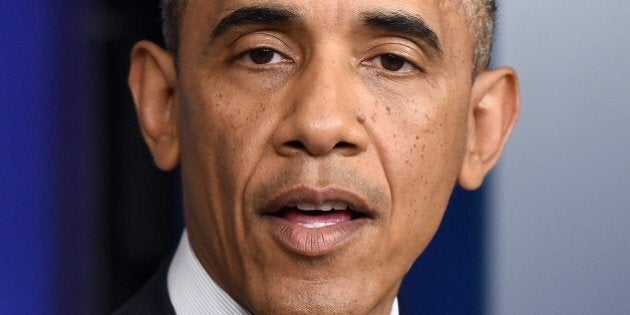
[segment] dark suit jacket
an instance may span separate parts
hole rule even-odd
[[[170,300],[167,287],[167,276],[170,259],[167,259],[153,276],[136,295],[132,298],[123,306],[113,313],[115,315],[134,315],[138,314],[143,315],[175,315],[175,312]]]

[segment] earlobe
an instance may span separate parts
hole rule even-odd
[[[136,109],[142,134],[153,156],[156,165],[163,170],[170,170],[176,167],[179,161],[179,140],[177,130],[177,77],[172,54],[153,43],[146,41],[141,41],[134,46],[131,57],[131,64],[129,76],[129,83]]]
[[[498,161],[519,114],[520,106],[518,79],[514,70],[509,68],[499,68],[479,74],[473,85],[469,115],[468,136],[468,143],[459,178],[459,185],[466,189],[473,190],[481,186],[486,175]]]

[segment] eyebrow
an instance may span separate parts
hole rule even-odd
[[[394,33],[397,33],[405,35],[420,41],[426,44],[431,48],[440,54],[442,53],[440,42],[436,33],[426,24],[422,18],[410,14],[398,12],[367,12],[362,14],[362,22],[371,29]]]
[[[289,23],[296,19],[297,15],[288,9],[284,8],[276,8],[256,6],[252,6],[248,7],[244,7],[236,10],[223,18],[212,31],[212,39],[215,39],[227,33],[236,28],[247,25],[280,25]]]

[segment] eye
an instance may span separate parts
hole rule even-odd
[[[391,54],[387,54],[379,57],[381,66],[386,70],[391,71],[398,71],[402,69],[407,64],[406,60],[401,57]]]
[[[369,65],[379,67],[387,71],[394,72],[404,72],[413,70],[418,68],[406,59],[405,58],[395,54],[383,54],[365,62]]]
[[[255,64],[261,65],[270,64],[275,64],[288,61],[289,60],[276,51],[272,49],[268,48],[256,48],[247,51],[241,56],[247,61],[249,61]]]

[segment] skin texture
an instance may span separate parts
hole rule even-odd
[[[494,36],[494,27],[496,15],[496,0],[442,0],[445,2],[450,2],[457,1],[462,7],[463,12],[468,21],[471,32],[476,41],[475,54],[476,61],[473,65],[475,74],[488,67],[492,48],[492,40]],[[162,0],[161,2],[163,25],[163,31],[166,47],[170,51],[175,52],[178,50],[179,36],[179,23],[181,12],[186,7],[188,0]]]
[[[181,165],[186,223],[192,247],[209,275],[238,302],[257,314],[388,314],[405,273],[431,240],[441,220],[454,185],[476,190],[497,160],[519,112],[517,77],[512,69],[501,68],[472,75],[475,44],[461,7],[449,1],[316,1],[312,0],[222,1],[191,0],[183,14],[177,69],[171,53],[145,40],[134,47],[129,80],[142,130],[157,166],[166,171]],[[333,249],[309,254],[290,249],[273,237],[271,222],[261,212],[272,198],[294,187],[337,188],[349,191],[365,202],[370,209],[370,218],[347,240]],[[424,42],[402,34],[366,27],[360,17],[366,12],[397,12],[421,18],[439,38],[439,51]],[[251,5],[287,9],[297,16],[292,24],[240,26],[216,38],[210,34],[222,18],[238,9]],[[264,47],[275,50],[271,63],[257,64],[249,50]],[[404,58],[402,68],[390,71],[382,56],[393,53]]]

